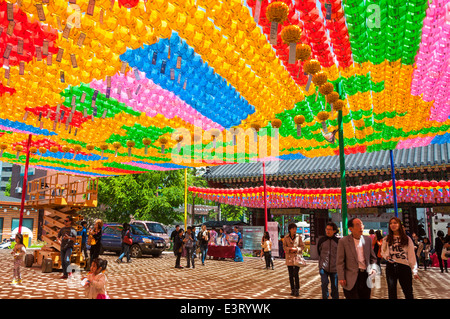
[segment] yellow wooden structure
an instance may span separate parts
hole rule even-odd
[[[30,267],[35,263],[42,267],[42,272],[50,272],[61,267],[60,248],[60,244],[57,239],[58,232],[64,225],[64,218],[71,216],[74,222],[73,227],[78,231],[82,230],[81,222],[84,218],[78,213],[83,207],[97,207],[98,180],[91,177],[58,173],[33,180],[28,183],[27,191],[29,198],[26,204],[39,209],[44,210],[44,219],[42,227],[42,238],[46,243],[46,245],[32,254],[28,254],[25,259],[26,266]],[[71,262],[81,267],[87,268],[88,264],[81,250],[81,235],[77,237],[71,257]]]

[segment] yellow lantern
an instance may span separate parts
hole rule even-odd
[[[5,143],[1,143],[3,144],[0,144],[0,157],[2,157],[3,153],[8,147],[9,146]]]
[[[296,48],[298,42],[300,41],[301,37],[301,28],[297,25],[290,25],[285,27],[284,27],[281,32],[281,37],[284,42],[289,45],[289,56],[288,63],[291,64],[295,64],[297,51]]]
[[[283,2],[279,1],[275,1],[268,5],[266,12],[266,16],[268,20],[271,24],[269,40],[270,44],[277,45],[278,24],[283,22],[287,19],[289,12],[289,8],[287,4]]]
[[[294,117],[294,122],[297,126],[297,136],[300,137],[301,135],[301,126],[305,121],[305,117],[302,115],[298,115]]]
[[[135,142],[131,140],[128,140],[126,143],[128,150],[128,155],[130,158],[131,154],[131,148],[135,146]]]
[[[119,142],[113,142],[113,147],[115,150],[115,157],[117,157],[118,151],[118,150],[121,146],[121,143]]]
[[[23,146],[21,145],[16,145],[15,149],[16,151],[16,157],[17,161],[19,159],[19,155],[22,150],[23,150]]]

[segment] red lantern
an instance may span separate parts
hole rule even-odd
[[[135,7],[139,2],[139,0],[119,0],[118,3],[119,3],[119,7],[121,7],[123,6],[129,9]]]

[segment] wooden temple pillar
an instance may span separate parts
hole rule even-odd
[[[318,260],[317,245],[319,238],[326,235],[325,232],[326,225],[329,220],[328,209],[319,209],[315,210],[309,210],[310,216],[310,258],[313,260]]]
[[[402,208],[402,218],[403,226],[404,226],[407,233],[411,235],[414,233],[418,234],[418,226],[417,211],[417,207],[415,206],[410,206]]]

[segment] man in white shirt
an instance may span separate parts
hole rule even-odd
[[[337,252],[337,270],[339,283],[343,288],[346,299],[370,299],[371,290],[367,283],[368,276],[376,272],[376,257],[372,247],[371,237],[363,235],[364,226],[361,220],[356,217],[348,221],[348,227],[351,232],[351,234],[339,240]]]

